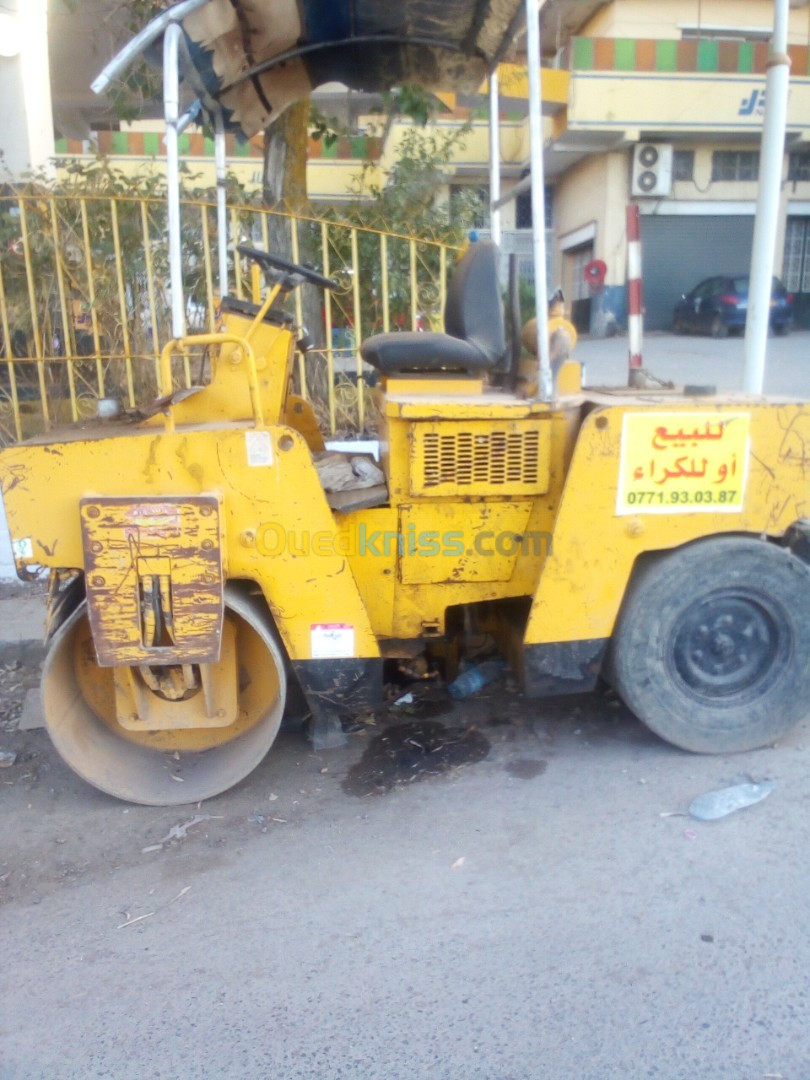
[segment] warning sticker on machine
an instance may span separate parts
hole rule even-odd
[[[619,480],[616,511],[617,515],[710,512],[739,513],[743,509],[748,465],[750,413],[700,412],[627,413],[623,419]]]
[[[311,659],[340,659],[353,658],[355,654],[355,641],[354,628],[351,624],[335,623],[328,624],[311,624]]]
[[[31,538],[23,538],[12,542],[13,555],[16,560],[33,559],[33,543]]]
[[[270,432],[257,430],[245,432],[245,437],[248,466],[253,467],[271,466],[273,462],[273,447]]]

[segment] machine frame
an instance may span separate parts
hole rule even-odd
[[[330,288],[330,280],[264,252],[245,253],[280,276],[256,306],[224,304],[221,333],[187,338],[182,325],[179,216],[170,215],[175,335],[162,352],[162,397],[139,423],[98,422],[40,436],[0,453],[0,475],[20,576],[37,566],[51,569],[50,650],[44,673],[45,718],[64,760],[91,783],[124,799],[163,804],[196,800],[222,791],[246,775],[267,754],[281,722],[288,680],[298,679],[313,717],[316,745],[341,742],[341,718],[381,704],[384,663],[432,651],[452,675],[469,621],[491,634],[530,696],[588,691],[607,673],[647,725],[681,747],[700,751],[745,749],[771,741],[805,716],[810,684],[810,529],[810,405],[742,396],[688,397],[674,391],[582,390],[579,365],[558,350],[552,365],[546,297],[538,287],[538,392],[527,400],[471,371],[395,370],[383,376],[377,404],[385,488],[340,501],[324,489],[313,458],[325,447],[310,405],[289,391],[298,333],[279,302],[306,278]],[[207,0],[185,0],[140,35],[139,47],[165,32],[170,208],[177,195],[178,59],[184,48],[179,20]],[[172,389],[172,353],[202,345],[214,348],[212,380],[190,394]],[[533,134],[540,117],[538,4],[527,0]],[[533,177],[535,256],[545,266],[542,168]],[[102,86],[137,51],[129,47],[96,84]],[[550,328],[565,337],[567,323],[557,318]]]

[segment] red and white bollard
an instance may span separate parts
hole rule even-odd
[[[646,385],[642,369],[643,310],[642,305],[642,265],[639,204],[628,204],[626,212],[626,221],[628,245],[628,300],[629,386],[639,388]]]

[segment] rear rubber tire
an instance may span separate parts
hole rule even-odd
[[[768,745],[790,732],[810,711],[810,567],[794,555],[768,542],[741,537],[723,537],[701,541],[652,560],[637,573],[626,595],[614,635],[608,667],[614,686],[629,708],[654,732],[679,748],[702,753],[723,753],[745,751]]]

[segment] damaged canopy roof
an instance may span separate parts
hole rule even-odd
[[[492,66],[501,59],[523,15],[523,0],[211,0],[182,19],[192,70],[187,72],[208,112],[222,107],[227,124],[249,136],[263,130],[283,109],[327,82],[339,81],[356,90],[380,91],[413,81],[433,90],[452,89],[474,92]]]

